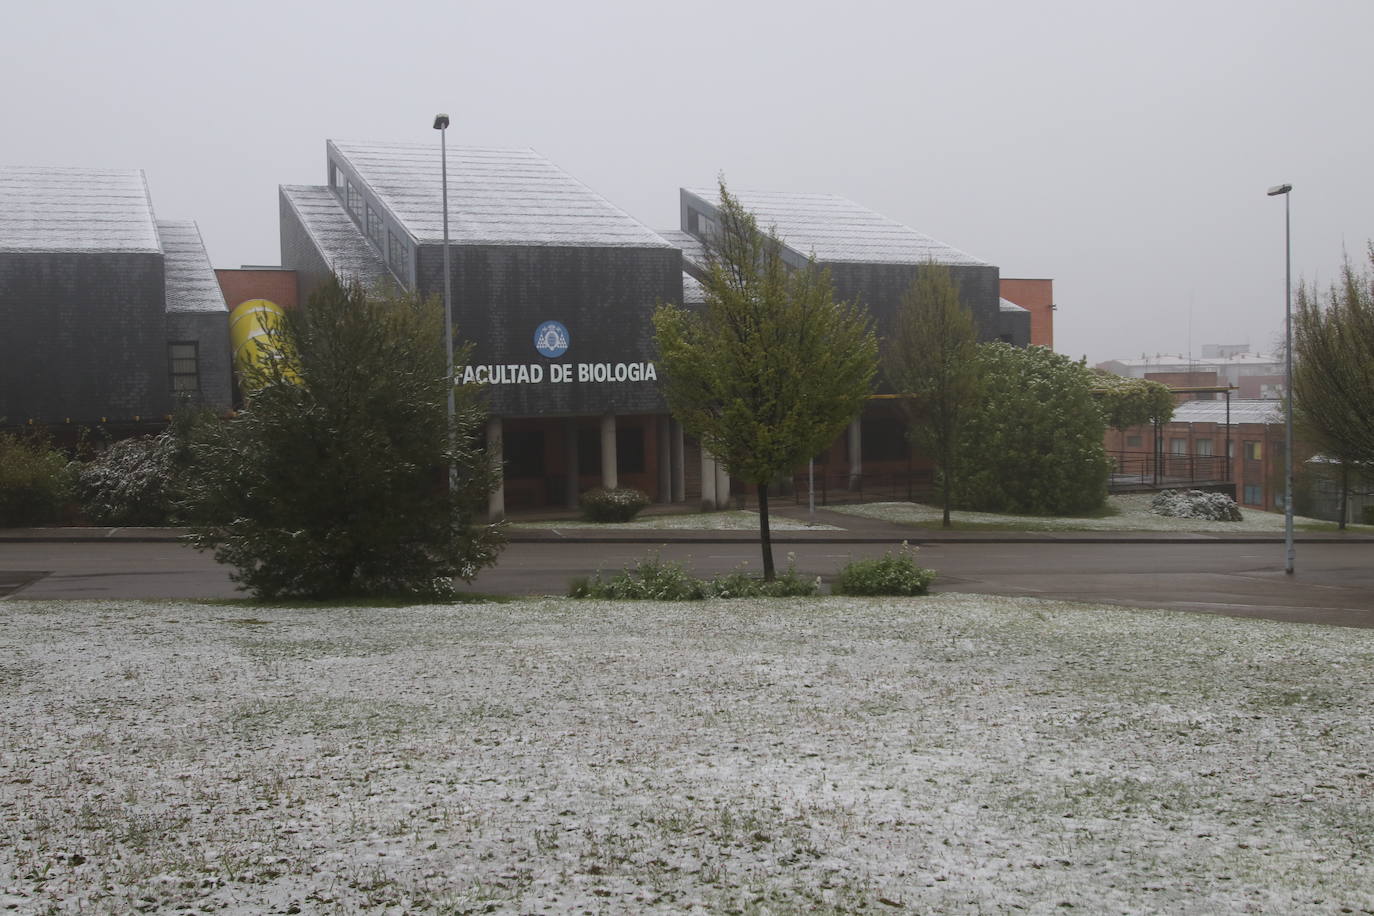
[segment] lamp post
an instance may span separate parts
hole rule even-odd
[[[450,121],[448,114],[440,113],[434,117],[433,128],[441,132],[441,168],[443,243],[444,299],[444,331],[446,351],[447,409],[448,437],[452,438],[455,412],[452,317],[448,195],[447,191],[446,134]],[[456,467],[450,465],[449,482],[451,491],[455,484]]]
[[[1292,184],[1282,184],[1268,189],[1267,196],[1283,196],[1285,201],[1285,438],[1285,481],[1286,485],[1285,506],[1285,543],[1286,555],[1285,574],[1293,575],[1295,562],[1293,497],[1294,485],[1293,448],[1292,327],[1291,292],[1291,238],[1289,204]]]

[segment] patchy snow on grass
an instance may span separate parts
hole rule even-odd
[[[564,529],[696,530],[759,530],[759,517],[757,512],[749,510],[725,510],[714,512],[656,515],[638,518],[629,522],[601,523],[576,520],[514,522],[511,527],[555,530]],[[844,530],[834,526],[820,525],[808,526],[805,522],[770,513],[770,531],[804,530]]]
[[[1001,527],[1035,531],[1072,531],[1076,530],[1251,533],[1284,531],[1285,520],[1281,513],[1270,513],[1242,507],[1242,521],[1231,522],[1157,516],[1149,510],[1153,494],[1122,494],[1108,496],[1107,506],[1116,513],[1103,517],[1047,517],[1008,515],[957,510],[951,512],[951,519],[957,527]],[[941,507],[914,503],[890,502],[827,507],[832,511],[918,527],[939,526],[942,518]],[[1295,518],[1298,524],[1323,524],[1319,519]],[[1365,526],[1351,526],[1352,530],[1372,530]]]
[[[0,906],[25,912],[744,912],[1061,912],[1374,912],[1374,632],[1004,598],[946,595],[920,599],[832,599],[674,604],[547,601],[448,607],[286,609],[238,604],[0,602]]]

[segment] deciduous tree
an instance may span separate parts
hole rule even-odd
[[[835,301],[829,274],[812,263],[793,271],[784,264],[779,238],[760,230],[755,219],[720,183],[719,232],[708,241],[709,271],[705,281],[705,309],[699,313],[664,304],[654,314],[655,336],[663,370],[661,384],[674,415],[733,476],[757,487],[765,580],[774,580],[769,523],[769,485],[780,475],[791,471],[832,441],[862,407],[877,367],[877,345],[867,313],[857,304]]]
[[[949,528],[954,479],[957,473],[959,436],[963,423],[978,397],[977,328],[970,310],[960,302],[957,285],[948,268],[929,261],[920,268],[897,313],[891,335],[883,343],[883,368],[907,415],[909,435],[913,442],[935,461],[942,485],[943,526]]]

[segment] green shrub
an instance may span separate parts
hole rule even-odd
[[[592,578],[582,577],[572,581],[569,593],[570,597],[595,599],[683,601],[716,598],[804,597],[817,595],[820,580],[807,580],[799,576],[791,559],[785,572],[770,583],[740,570],[708,580],[697,579],[681,564],[662,560],[654,554],[633,566],[604,579],[599,573]]]
[[[579,505],[586,519],[593,522],[623,522],[631,520],[650,503],[649,497],[642,491],[631,488],[604,489],[596,488],[583,493],[579,499]]]
[[[858,596],[911,596],[925,594],[937,575],[936,571],[919,567],[915,562],[915,549],[904,543],[897,555],[890,552],[879,558],[860,560],[849,563],[840,572],[832,589],[835,594]]]
[[[590,578],[580,578],[573,581],[569,595],[574,598],[677,601],[686,600],[699,600],[705,597],[701,581],[691,576],[681,564],[662,560],[656,555],[651,555],[634,566],[603,580],[600,574]]]
[[[1370,525],[1374,525],[1374,505],[1367,505],[1362,508],[1362,514],[1363,524]]]
[[[43,436],[23,436],[0,433],[0,528],[48,523],[56,519],[73,492],[73,472],[66,457],[60,452],[50,448]]]

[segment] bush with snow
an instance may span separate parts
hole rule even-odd
[[[579,504],[586,520],[594,522],[628,522],[650,503],[649,497],[641,490],[630,488],[620,488],[608,489],[596,488],[583,493],[579,499]]]
[[[1241,511],[1233,499],[1221,493],[1192,490],[1166,490],[1157,494],[1151,501],[1150,513],[1165,517],[1238,522],[1242,520]]]

